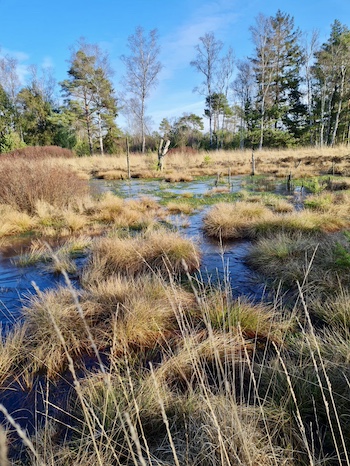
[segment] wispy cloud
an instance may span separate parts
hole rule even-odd
[[[153,92],[150,102],[149,110],[156,125],[164,118],[178,117],[185,113],[194,113],[202,116],[205,106],[204,99],[191,91],[200,83],[201,79],[190,65],[190,61],[194,59],[195,53],[195,45],[198,44],[199,38],[208,32],[213,32],[218,39],[224,40],[229,30],[239,18],[232,5],[234,0],[209,0],[202,4],[198,3],[198,8],[181,24],[169,34],[160,38],[161,46],[161,60],[164,67],[159,77],[159,87]]]
[[[7,56],[15,59],[17,63],[16,67],[16,71],[21,84],[24,84],[29,73],[28,68],[29,63],[27,63],[30,57],[27,53],[20,51],[14,51],[9,49],[3,48],[1,48],[0,53],[0,58],[3,58]]]
[[[196,101],[186,105],[178,105],[174,104],[169,106],[165,108],[152,111],[152,117],[156,122],[160,121],[164,118],[170,119],[172,118],[181,116],[184,113],[192,113],[199,114],[203,113],[204,104],[204,100]]]
[[[208,32],[214,32],[218,38],[225,36],[229,28],[238,20],[239,14],[233,11],[232,4],[232,0],[220,0],[218,1],[210,1],[202,4],[188,19],[185,23],[181,25],[171,34],[162,38],[162,56],[164,65],[163,78],[170,78],[175,74],[177,70],[189,66],[189,62],[194,58],[194,48],[201,36]]]
[[[44,69],[50,69],[54,68],[54,62],[51,56],[45,56],[41,64],[41,67]]]

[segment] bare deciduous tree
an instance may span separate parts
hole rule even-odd
[[[131,54],[127,56],[122,55],[121,59],[126,68],[126,73],[123,78],[123,82],[125,89],[137,103],[138,117],[140,122],[142,145],[142,152],[145,152],[145,140],[146,122],[145,118],[146,104],[146,100],[149,96],[151,90],[157,85],[157,78],[162,66],[158,58],[160,50],[158,44],[157,29],[151,30],[147,35],[142,27],[137,27],[135,33],[128,38],[128,44]]]
[[[205,79],[203,83],[204,89],[199,87],[195,88],[196,91],[206,96],[208,104],[209,127],[210,145],[212,145],[213,136],[212,123],[212,96],[214,91],[214,81],[216,77],[217,65],[219,60],[219,56],[223,46],[221,41],[216,39],[213,32],[210,32],[199,38],[200,44],[196,44],[195,48],[197,53],[196,58],[192,61],[190,63],[197,71],[203,74]]]
[[[256,25],[250,28],[252,38],[256,51],[256,58],[252,60],[257,79],[259,90],[258,89],[260,104],[260,135],[259,148],[261,151],[263,144],[265,116],[269,91],[273,83],[273,79],[275,72],[275,62],[270,40],[272,36],[272,31],[271,18],[267,17],[260,13],[256,19]]]

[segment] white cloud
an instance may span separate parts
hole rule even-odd
[[[3,48],[0,51],[0,57],[4,57],[8,56],[15,59],[17,63],[16,69],[17,73],[19,79],[21,84],[24,84],[29,73],[28,70],[28,63],[26,63],[29,59],[30,58],[28,54],[24,52],[20,51],[14,51],[9,49]]]
[[[212,1],[202,4],[198,10],[196,10],[186,23],[181,25],[174,33],[162,38],[162,60],[164,64],[163,78],[170,78],[175,75],[176,71],[181,68],[188,68],[190,62],[194,57],[195,52],[194,48],[201,36],[208,32],[213,32],[218,36],[224,36],[228,28],[234,24],[238,19],[239,15],[233,11],[232,0],[221,0],[217,1]]]
[[[42,62],[41,67],[44,69],[50,69],[54,67],[54,62],[51,56],[45,56]]]

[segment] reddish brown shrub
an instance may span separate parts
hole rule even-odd
[[[89,188],[86,180],[82,180],[73,172],[69,169],[64,167],[53,166],[49,160],[27,160],[20,158],[15,160],[6,158],[0,161],[0,203],[8,204],[18,210],[33,213],[38,200],[43,200],[57,207],[65,207],[75,200],[87,194]]]
[[[1,159],[6,158],[19,158],[34,159],[57,158],[68,158],[75,157],[74,152],[68,149],[65,149],[58,146],[29,146],[23,148],[14,150],[8,153],[1,155]]]

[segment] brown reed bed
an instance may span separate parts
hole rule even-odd
[[[231,175],[251,175],[251,150],[243,150],[226,151],[220,150],[209,152],[199,152],[191,154],[178,152],[168,154],[164,159],[165,167],[164,173],[156,170],[157,162],[157,154],[145,154],[135,153],[130,156],[131,177],[136,176],[140,178],[163,178],[169,176],[176,176],[180,172],[192,177],[215,175],[219,173],[226,176],[230,171]],[[256,173],[281,177],[287,177],[291,172],[294,178],[298,178],[336,173],[346,176],[350,174],[350,164],[349,151],[346,146],[338,146],[334,148],[327,147],[321,148],[314,147],[279,150],[269,149],[255,152],[255,159]],[[83,157],[61,161],[77,170],[93,175],[99,172],[106,173],[116,171],[118,175],[127,178],[127,163],[126,154],[121,154],[117,156],[104,156]]]

